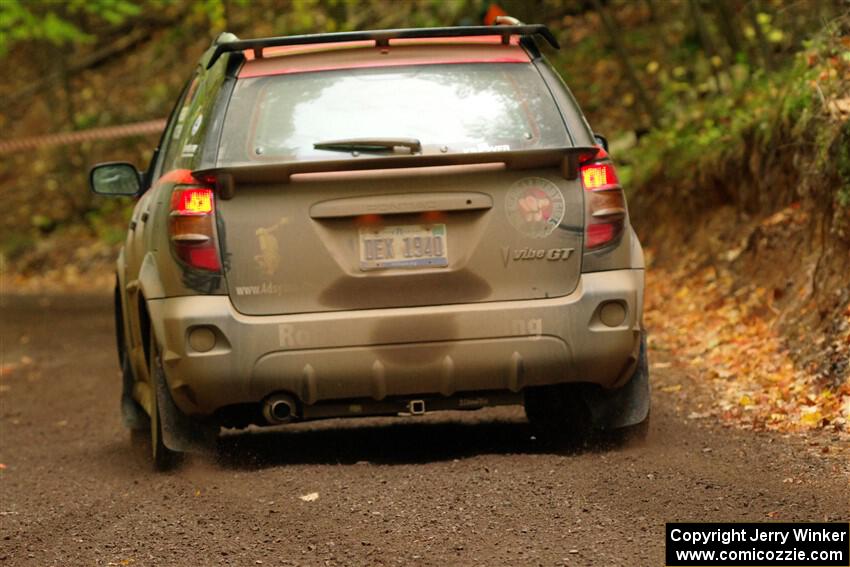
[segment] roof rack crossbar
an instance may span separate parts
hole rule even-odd
[[[261,58],[264,48],[284,46],[332,43],[372,40],[379,46],[387,46],[392,39],[413,38],[442,38],[476,36],[502,36],[502,43],[509,43],[511,36],[530,36],[539,35],[554,49],[560,48],[557,40],[548,28],[541,24],[527,25],[465,26],[430,28],[419,28],[331,33],[288,36],[241,40],[217,43],[207,63],[207,68],[212,67],[221,56],[226,53],[253,50],[255,57]]]

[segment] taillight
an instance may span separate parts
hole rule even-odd
[[[216,241],[214,213],[215,203],[213,189],[202,186],[178,186],[172,191],[169,224],[169,232],[172,248],[177,258],[191,267],[202,270],[217,272],[221,270]]]
[[[582,182],[585,189],[591,191],[595,191],[615,188],[619,188],[619,183],[614,166],[610,163],[597,163],[593,164],[584,165],[581,169]]]
[[[586,193],[587,215],[584,246],[586,250],[593,250],[614,242],[622,235],[626,214],[625,198],[616,173],[614,165],[607,158],[607,154],[601,152],[581,165],[579,171],[581,182]]]

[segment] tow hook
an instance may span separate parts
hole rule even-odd
[[[426,412],[426,406],[424,400],[410,400],[407,405],[407,409],[411,415],[424,415]]]

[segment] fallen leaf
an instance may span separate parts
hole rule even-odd
[[[8,376],[12,374],[17,368],[19,364],[13,363],[7,363],[0,366],[0,377]]]
[[[307,494],[299,496],[299,499],[306,502],[312,502],[318,499],[319,497],[319,493],[317,492],[312,492]]]
[[[801,414],[800,418],[800,422],[805,425],[809,427],[817,427],[820,423],[823,418],[822,413],[815,408],[811,411],[805,411]]]

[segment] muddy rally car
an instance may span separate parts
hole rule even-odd
[[[223,33],[203,56],[173,110],[146,172],[126,163],[102,163],[91,170],[91,185],[97,194],[139,197],[117,265],[115,300],[118,354],[123,372],[122,412],[129,428],[149,430],[154,462],[159,469],[172,464],[179,453],[207,449],[221,429],[325,418],[404,414],[521,404],[539,433],[553,440],[576,439],[598,430],[645,431],[649,409],[649,389],[642,316],[644,261],[604,139],[593,134],[570,92],[541,54],[540,46],[558,47],[554,36],[543,25],[511,25],[389,30],[243,40]]]

